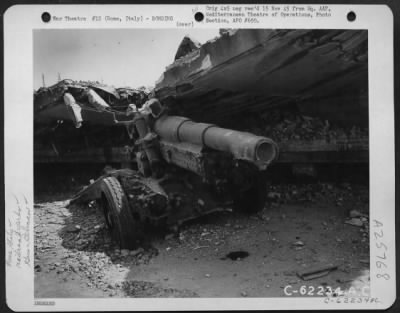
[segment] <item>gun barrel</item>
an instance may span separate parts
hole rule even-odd
[[[255,135],[250,133],[221,128],[212,124],[200,123],[196,123],[187,118],[176,116],[163,116],[155,121],[154,129],[157,134],[164,140],[172,142],[186,142],[210,148],[218,151],[229,152],[237,159],[242,159],[254,163],[260,168],[264,168],[278,156],[278,148],[275,142],[269,138]]]

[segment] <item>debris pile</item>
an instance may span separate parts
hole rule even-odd
[[[119,249],[111,240],[109,232],[106,228],[103,215],[92,202],[89,206],[73,205],[68,206],[69,201],[57,201],[50,203],[35,204],[35,272],[54,272],[65,280],[74,279],[73,272],[85,279],[87,287],[100,289],[114,295],[117,289],[123,288],[119,283],[109,285],[109,280],[105,275],[105,268],[115,268],[120,271],[126,266],[148,264],[151,258],[158,253],[154,248],[145,249],[141,248],[133,251]],[[62,249],[61,257],[53,256],[54,251]]]
[[[65,248],[75,250],[101,252],[107,254],[113,263],[147,264],[152,257],[158,253],[155,249],[145,250],[141,248],[134,250],[120,249],[112,240],[109,231],[106,226],[103,214],[94,202],[90,202],[88,206],[76,205],[70,205],[69,210],[71,214],[66,220],[66,226],[61,229],[59,234],[62,239],[62,244]]]
[[[51,207],[48,207],[44,204],[35,204],[34,208],[35,216],[35,235],[34,237],[35,257],[39,254],[47,251],[53,248],[60,243],[60,238],[54,234],[54,229],[57,229],[65,225],[64,218],[70,214],[64,209],[68,202],[66,201],[57,201],[53,202]]]
[[[110,260],[104,252],[90,252],[71,250],[67,250],[65,254],[64,260],[59,263],[54,263],[49,266],[48,270],[55,270],[57,274],[74,272],[75,273],[83,274],[87,280],[86,284],[89,287],[95,287],[102,290],[106,291],[109,289],[113,289],[113,286],[109,286],[103,269],[112,266],[112,262]]]
[[[96,82],[80,81],[65,79],[49,87],[43,87],[34,92],[34,126],[35,148],[41,147],[50,147],[57,156],[73,150],[79,151],[90,146],[99,148],[112,143],[116,146],[123,146],[130,142],[124,127],[115,126],[115,120],[122,121],[130,120],[127,114],[129,105],[133,104],[139,108],[148,100],[150,89],[145,87],[135,88],[126,87],[117,88]],[[82,123],[88,121],[83,130],[78,131],[74,128],[81,128]]]
[[[152,257],[156,256],[158,253],[157,249],[151,248],[144,250],[143,248],[139,248],[135,250],[131,250],[123,249],[116,248],[115,250],[108,253],[113,263],[124,265],[133,265],[148,264]]]
[[[264,136],[269,137],[277,142],[294,141],[310,141],[321,140],[328,143],[333,142],[343,142],[368,138],[368,129],[359,126],[341,127],[331,123],[327,120],[323,120],[318,117],[312,117],[301,114],[292,110],[281,110],[273,110],[257,117],[253,117],[243,121],[247,131]]]
[[[362,213],[359,211],[354,209],[349,212],[349,216],[345,223],[346,224],[354,226],[359,227],[363,237],[362,240],[364,242],[369,240],[369,218],[368,214]]]
[[[62,244],[65,248],[70,249],[93,251],[101,251],[109,249],[112,247],[111,239],[108,234],[103,215],[97,209],[95,203],[91,203],[85,208],[79,206],[71,205],[69,207],[69,215],[65,221],[65,226],[60,230],[59,234],[63,241]]]
[[[42,87],[34,92],[34,106],[35,118],[41,121],[40,113],[44,110],[63,104],[68,99],[67,103],[72,107],[76,104],[80,107],[101,111],[102,110],[114,110],[117,112],[125,112],[130,104],[134,103],[138,107],[145,103],[148,98],[149,93],[149,89],[145,87],[141,87],[136,89],[128,87],[117,88],[97,82],[87,81],[76,81],[69,79],[65,79],[49,87]]]

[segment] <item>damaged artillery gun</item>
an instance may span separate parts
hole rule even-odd
[[[70,203],[88,203],[94,200],[104,213],[106,223],[115,241],[119,242],[122,248],[134,248],[145,237],[145,230],[148,225],[160,227],[172,227],[194,218],[213,212],[232,207],[249,211],[254,211],[263,207],[266,190],[266,171],[269,164],[277,158],[278,147],[271,139],[244,132],[221,128],[212,124],[196,123],[185,117],[168,115],[167,111],[156,98],[150,99],[139,109],[132,103],[124,113],[112,111],[93,89],[86,91],[90,102],[102,118],[90,117],[91,121],[99,121],[104,125],[114,124],[125,127],[131,141],[128,147],[131,163],[129,167],[117,170],[107,169],[103,175],[82,190],[72,199]],[[64,102],[63,107],[77,127],[81,127],[83,119],[81,113],[85,111],[85,106],[77,102],[71,93],[65,92],[63,96]]]

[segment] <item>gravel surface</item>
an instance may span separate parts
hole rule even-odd
[[[68,205],[69,194],[41,197],[46,200],[35,204],[35,297],[261,297],[284,296],[283,291],[288,284],[295,286],[326,286],[347,288],[351,286],[369,286],[368,200],[368,187],[346,183],[342,184],[325,183],[321,184],[281,184],[272,186],[267,195],[268,202],[262,211],[252,215],[225,212],[207,216],[182,226],[177,232],[153,236],[151,243],[135,250],[120,250],[111,240],[102,215],[93,203],[88,206]],[[323,277],[309,281],[302,281],[296,272],[333,261],[339,268]]]

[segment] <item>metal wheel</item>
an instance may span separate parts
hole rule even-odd
[[[105,219],[106,223],[108,229],[113,230],[115,226],[115,224],[111,208],[106,197],[104,193],[103,193],[100,202],[101,200],[101,205]]]
[[[133,217],[130,211],[129,204],[121,185],[117,178],[113,177],[105,177],[101,184],[101,194],[100,203],[102,207],[107,227],[110,231],[114,241],[118,242],[121,248],[128,249],[136,248],[139,242],[139,238],[137,233],[135,230],[135,226],[137,222]]]

